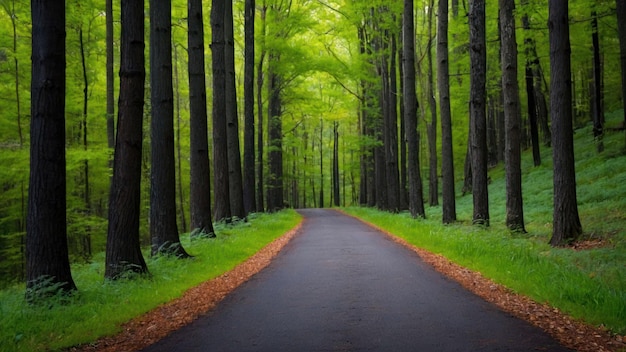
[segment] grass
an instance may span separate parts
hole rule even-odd
[[[345,211],[377,225],[417,246],[442,255],[463,266],[480,272],[485,276],[539,302],[545,302],[593,325],[602,325],[614,332],[622,335],[626,333],[626,158],[623,132],[608,133],[604,139],[605,151],[598,155],[590,126],[575,131],[575,143],[578,205],[584,233],[581,239],[601,239],[607,243],[605,247],[578,251],[567,248],[552,248],[548,244],[552,229],[552,173],[551,150],[544,147],[542,153],[543,164],[537,168],[532,165],[532,154],[524,153],[522,169],[526,234],[510,233],[505,226],[505,187],[503,166],[490,170],[492,182],[489,187],[491,226],[487,229],[470,225],[472,213],[472,196],[457,197],[457,223],[445,226],[441,224],[441,207],[427,207],[427,220],[414,220],[407,214],[390,214],[371,209],[349,208]],[[607,119],[617,119],[621,115],[617,113]]]
[[[252,215],[249,222],[242,222],[231,226],[217,225],[218,238],[190,241],[187,235],[182,244],[194,258],[189,260],[181,260],[165,257],[147,258],[151,276],[111,282],[103,280],[104,268],[104,254],[97,255],[91,263],[72,266],[72,273],[79,290],[75,296],[48,301],[46,305],[29,305],[24,303],[24,289],[23,285],[0,291],[0,351],[18,351],[57,350],[94,340],[102,336],[114,334],[119,331],[121,324],[158,306],[182,295],[184,291],[231,269],[292,228],[300,221],[300,217],[295,211],[288,210],[273,214]]]

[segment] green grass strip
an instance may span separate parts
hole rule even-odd
[[[104,254],[97,255],[91,264],[74,265],[72,269],[74,279],[79,289],[78,293],[65,302],[51,302],[45,306],[33,306],[24,303],[24,285],[0,291],[0,351],[19,351],[56,350],[95,340],[100,337],[114,334],[119,331],[121,324],[181,295],[188,289],[230,270],[297,225],[302,217],[291,209],[273,214],[261,214],[252,216],[247,223],[242,222],[235,225],[220,225],[216,227],[218,238],[189,241],[189,236],[184,236],[183,245],[194,258],[189,260],[161,257],[147,259],[151,276],[113,282],[104,281]]]
[[[486,229],[465,224],[442,225],[439,219],[415,220],[405,213],[399,214],[392,214],[368,208],[346,208],[346,212],[378,226],[418,247],[443,256],[462,266],[478,272],[498,283],[542,303],[547,303],[574,317],[596,326],[603,325],[615,333],[624,334],[626,330],[626,268],[623,261],[603,254],[611,249],[602,249],[583,251],[575,251],[568,249],[551,248],[547,243],[528,236],[512,235],[505,229],[499,228]]]

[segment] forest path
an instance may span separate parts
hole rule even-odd
[[[268,267],[235,290],[212,311],[143,351],[434,351],[524,351],[535,350],[568,351],[541,330],[500,310],[438,273],[410,250],[394,242],[380,232],[355,219],[332,210],[308,209],[299,211],[305,219],[301,232],[283,250]]]

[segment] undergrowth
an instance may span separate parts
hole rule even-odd
[[[273,214],[253,214],[247,222],[238,222],[232,225],[216,224],[217,238],[209,239],[190,240],[188,236],[181,236],[183,246],[194,258],[181,260],[165,256],[148,258],[149,251],[144,253],[151,275],[131,277],[116,281],[104,280],[104,253],[97,254],[91,263],[72,266],[72,273],[79,290],[72,296],[60,295],[47,299],[44,304],[30,305],[25,302],[23,284],[0,291],[0,351],[20,351],[57,350],[79,344],[93,341],[102,336],[115,334],[123,323],[181,295],[188,289],[228,271],[295,226],[301,219],[295,211],[287,210]]]

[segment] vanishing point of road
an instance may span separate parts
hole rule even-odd
[[[301,231],[278,255],[270,265],[234,291],[213,310],[192,323],[144,350],[148,352],[165,351],[214,351],[218,352],[273,351],[568,351],[540,329],[514,317],[467,291],[457,283],[444,277],[422,261],[414,252],[390,240],[387,236],[355,219],[332,210],[313,209],[298,211],[306,218]]]

